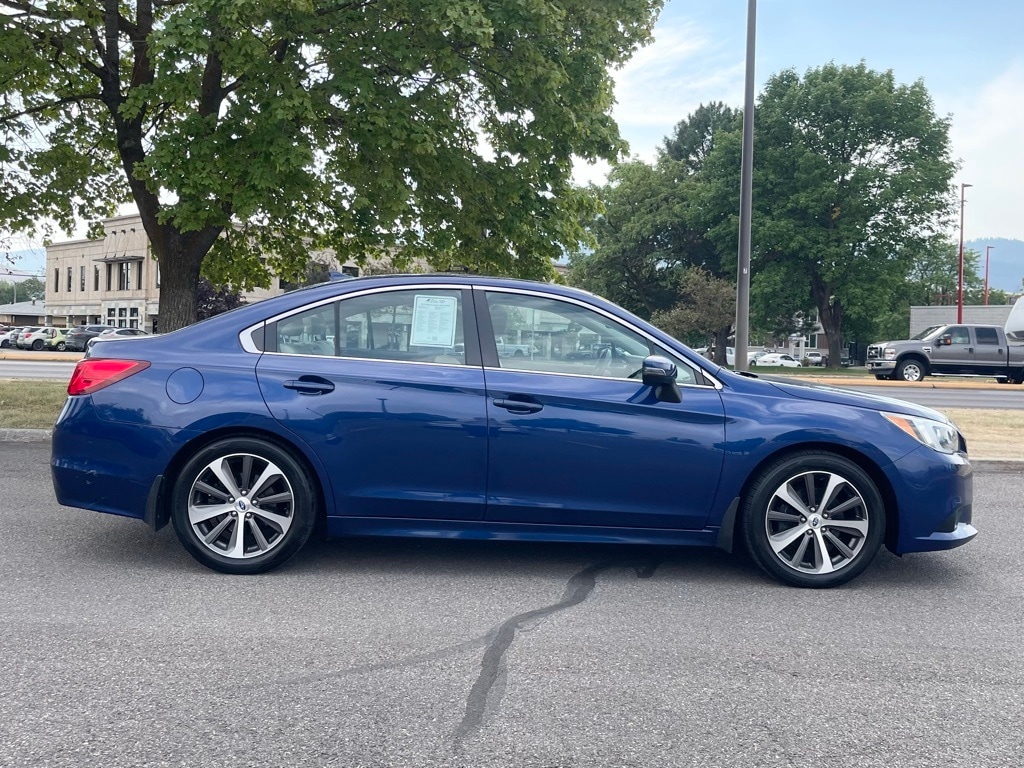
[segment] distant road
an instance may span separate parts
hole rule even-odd
[[[0,378],[19,378],[32,379],[69,380],[75,366],[75,360],[61,361],[44,360],[36,361],[10,360],[0,359]]]

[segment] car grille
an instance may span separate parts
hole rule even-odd
[[[882,354],[882,345],[872,345],[868,347],[867,354],[867,359],[880,359]]]

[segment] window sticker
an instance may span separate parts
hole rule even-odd
[[[457,308],[457,297],[448,296],[416,295],[414,299],[411,336],[409,345],[453,348],[455,340]]]

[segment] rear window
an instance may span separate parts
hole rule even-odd
[[[998,345],[999,341],[997,332],[995,328],[980,327],[976,329],[977,343],[980,345]]]

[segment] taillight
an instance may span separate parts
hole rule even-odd
[[[149,367],[150,363],[146,361],[107,359],[86,359],[78,362],[68,385],[68,394],[72,396],[90,394],[142,371]]]

